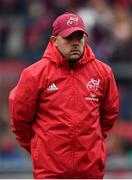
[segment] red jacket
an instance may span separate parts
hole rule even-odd
[[[11,123],[12,131],[16,134],[16,138],[23,147],[28,150],[31,154],[33,165],[33,173],[35,178],[102,178],[104,174],[105,160],[105,148],[104,139],[116,120],[118,112],[118,93],[113,74],[110,67],[96,59],[90,48],[86,44],[84,56],[76,65],[74,70],[71,70],[67,60],[62,58],[62,57],[52,43],[50,42],[46,50],[42,59],[24,70],[16,87],[10,92],[10,101]]]

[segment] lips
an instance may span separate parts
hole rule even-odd
[[[76,49],[75,50],[71,50],[71,54],[80,54],[80,51]]]

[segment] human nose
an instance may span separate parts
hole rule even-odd
[[[74,45],[75,44],[79,44],[79,41],[75,36],[72,40],[72,44]]]

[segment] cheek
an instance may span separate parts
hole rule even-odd
[[[80,45],[80,50],[83,51],[84,49],[84,44],[85,46],[84,42],[81,42]]]
[[[70,50],[69,46],[68,46],[64,43],[60,43],[56,45],[58,46],[57,47],[60,53],[65,57],[67,57],[67,56],[69,52],[69,48]]]
[[[81,47],[82,53],[84,51],[85,43],[83,40]]]

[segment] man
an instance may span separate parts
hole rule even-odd
[[[64,13],[57,18],[54,22],[52,36],[47,48],[41,60],[30,66],[25,69],[24,70],[17,85],[10,94],[10,101],[11,123],[12,131],[16,134],[16,138],[22,147],[23,146],[31,154],[33,166],[33,174],[35,179],[44,178],[103,178],[105,165],[105,144],[104,139],[107,135],[107,133],[112,127],[117,117],[118,111],[118,94],[116,85],[111,68],[95,58],[95,56],[90,48],[85,42],[85,37],[87,34],[83,21],[80,16],[70,13]]]

